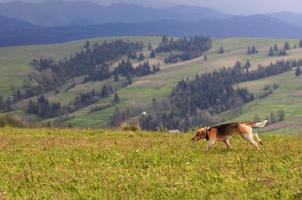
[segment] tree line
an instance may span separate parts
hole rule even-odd
[[[101,44],[96,43],[92,44],[88,42],[85,44],[82,50],[69,58],[65,58],[57,62],[50,58],[32,59],[31,65],[35,68],[35,72],[29,75],[29,80],[23,84],[24,97],[29,97],[41,94],[42,93],[53,90],[68,80],[76,76],[87,75],[86,80],[103,80],[108,78],[112,75],[109,70],[109,64],[123,56],[132,54],[142,50],[143,48],[143,44],[139,42],[133,42],[120,40],[116,40],[111,42],[106,41]]]
[[[141,63],[136,67],[133,67],[133,66],[129,59],[127,61],[123,60],[119,63],[117,68],[114,70],[113,74],[117,75],[121,75],[126,77],[131,76],[135,76],[140,77],[138,76],[143,76],[158,72],[160,71],[160,67],[158,66],[153,65],[151,66],[148,61]]]
[[[263,66],[259,65],[257,69],[252,71],[248,69],[252,66],[248,60],[244,65],[237,61],[232,68],[222,68],[222,69],[196,76],[193,80],[183,80],[179,82],[169,98],[163,101],[154,99],[151,105],[147,108],[144,108],[149,111],[148,116],[140,115],[139,120],[140,126],[145,129],[154,130],[159,127],[165,127],[169,129],[174,129],[187,130],[188,128],[202,124],[207,125],[214,124],[222,120],[217,115],[217,114],[239,106],[254,99],[253,95],[245,88],[234,88],[233,85],[241,82],[255,80],[283,73],[292,70],[293,67],[302,66],[302,60],[297,60],[285,61],[283,60],[267,66]],[[114,124],[119,124],[121,119],[127,119],[129,112],[117,111],[112,120]]]
[[[256,45],[252,45],[252,47],[248,46],[247,53],[247,55],[256,54],[259,52],[257,50],[255,46]]]
[[[111,42],[106,41],[102,44],[86,42],[81,51],[70,57],[57,61],[51,58],[45,58],[33,59],[31,63],[35,70],[34,72],[29,75],[27,80],[25,81],[21,89],[15,90],[11,98],[6,100],[0,98],[0,110],[8,111],[12,110],[12,105],[21,100],[35,96],[38,96],[48,91],[57,90],[58,87],[67,81],[77,76],[85,75],[84,82],[92,80],[93,81],[107,79],[114,75],[114,81],[119,81],[119,75],[127,74],[127,78],[124,87],[132,83],[132,76],[143,76],[160,71],[160,67],[155,65],[151,66],[148,62],[141,63],[135,69],[128,58],[127,62],[123,60],[115,70],[111,71],[110,72],[109,67],[114,61],[119,59],[123,56],[128,57],[142,50],[144,46],[142,42],[133,42],[120,40],[116,40]],[[32,103],[31,108],[37,107],[41,104],[48,105],[44,98],[38,98],[41,102],[37,101],[35,105]],[[36,113],[43,117],[50,117],[40,113],[39,109],[29,109],[31,113]],[[61,113],[55,112],[51,116],[58,115]],[[79,106],[75,106],[76,109]],[[52,104],[48,102],[49,105]]]
[[[198,57],[211,48],[212,40],[208,37],[201,36],[187,37],[176,39],[172,37],[168,37],[164,35],[161,42],[157,48],[155,50],[156,53],[166,52],[177,51],[182,52],[178,54],[171,54],[165,58],[165,62],[168,63],[174,63],[180,61],[190,60]]]
[[[94,103],[101,98],[105,98],[110,96],[114,93],[114,89],[109,85],[104,85],[100,91],[96,91],[95,89],[89,92],[82,93],[77,96],[76,97],[73,102],[71,102],[67,105],[63,106],[58,102],[49,102],[49,100],[42,95],[36,98],[36,100],[31,99],[28,104],[27,107],[27,112],[31,114],[35,114],[45,119],[54,117],[59,116],[65,114],[71,113],[79,109]],[[115,98],[112,100],[116,102],[119,98],[117,94],[113,97]]]

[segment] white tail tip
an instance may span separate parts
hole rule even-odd
[[[268,120],[264,120],[266,121],[260,122],[255,124],[255,127],[261,128],[265,126],[267,124]]]

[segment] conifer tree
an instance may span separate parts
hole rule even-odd
[[[204,61],[207,61],[208,59],[208,57],[206,53],[204,56]]]
[[[113,103],[118,104],[120,101],[119,95],[116,93],[115,93],[113,101]]]
[[[219,54],[223,54],[225,51],[223,46],[221,46],[219,50]]]
[[[301,74],[301,69],[299,65],[298,67],[296,67],[295,75],[298,76],[302,75]]]
[[[273,47],[270,47],[269,54],[269,56],[274,56],[274,52]]]
[[[286,41],[284,44],[284,48],[285,50],[289,50],[290,48],[289,42]]]

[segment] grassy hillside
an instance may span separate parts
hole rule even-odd
[[[209,53],[208,60],[204,62],[203,58],[198,58],[190,61],[169,65],[162,66],[161,73],[140,78],[135,80],[134,84],[117,92],[121,98],[121,102],[117,107],[123,109],[127,105],[143,104],[151,102],[153,97],[160,98],[167,96],[178,81],[189,77],[193,77],[197,74],[202,73],[223,67],[233,66],[237,59],[243,63],[247,60],[250,60],[254,69],[260,64],[267,65],[273,62],[275,62],[281,59],[298,59],[302,58],[302,49],[291,50],[287,56],[281,57],[268,57],[267,55],[269,47],[276,43],[280,46],[282,46],[285,40],[250,39],[242,38],[230,38],[232,39],[215,40],[212,49]],[[84,108],[73,114],[74,118],[69,121],[72,125],[79,126],[84,126],[88,124],[95,127],[101,127],[107,124],[110,114],[116,109],[112,107],[102,111],[91,113],[89,112],[90,108]],[[260,53],[256,55],[246,55],[247,47],[255,44]],[[218,54],[218,50],[221,45],[225,48],[226,53],[222,54]],[[291,45],[297,44],[298,40],[290,40]],[[99,102],[100,104],[104,103],[104,100]],[[302,110],[300,112],[302,115]]]
[[[253,81],[240,84],[240,86],[245,86],[247,87],[256,94],[261,93],[266,85],[271,85],[275,83],[279,84],[279,88],[275,90],[272,94],[267,97],[257,100],[243,106],[243,114],[239,117],[234,118],[236,119],[252,119],[256,115],[263,117],[268,116],[270,112],[275,112],[279,110],[279,109],[283,109],[288,117],[286,118],[285,122],[289,125],[299,125],[301,121],[301,117],[302,111],[301,107],[302,103],[302,77],[296,77],[293,72],[289,72],[280,75],[264,79],[257,81]]]
[[[5,128],[0,130],[0,199],[143,199],[195,199],[301,199],[302,192],[301,159],[302,151],[301,146],[302,140],[301,136],[261,135],[265,145],[258,151],[239,137],[232,138],[233,149],[227,151],[222,143],[217,144],[213,150],[206,151],[206,142],[194,143],[190,140],[193,134],[142,133],[98,130],[30,129],[17,129]]]
[[[28,73],[32,72],[32,67],[29,65],[33,58],[48,57],[52,57],[56,59],[61,59],[67,56],[72,55],[80,50],[85,43],[86,40],[79,40],[79,41],[50,45],[38,45],[28,46],[8,47],[0,48],[0,95],[7,96],[12,93],[10,92],[12,85],[16,87],[20,86]],[[135,37],[130,36],[128,37],[121,37],[125,40],[138,41],[143,41],[147,44],[150,43],[154,45],[158,44],[160,40],[160,37],[141,37],[137,36]],[[105,37],[103,38],[89,39],[89,41],[94,42],[102,42],[106,40],[108,41],[120,38],[120,37]]]
[[[224,67],[231,67],[238,60],[244,64],[246,60],[250,60],[254,70],[260,64],[267,65],[275,62],[281,59],[302,59],[302,49],[293,49],[289,51],[287,56],[279,57],[268,57],[267,54],[270,46],[277,44],[282,48],[285,41],[289,41],[292,47],[298,44],[298,40],[243,38],[227,38],[229,39],[214,40],[213,47],[208,54],[208,60],[205,61],[201,58],[175,64],[165,65],[162,61],[165,54],[159,54],[155,60],[150,60],[150,62],[161,63],[161,72],[159,73],[134,79],[133,84],[117,91],[121,100],[119,104],[112,106],[112,97],[100,100],[94,104],[81,109],[69,115],[67,122],[72,125],[78,127],[101,127],[108,126],[109,119],[116,108],[124,109],[129,106],[139,104],[148,104],[154,97],[158,99],[165,97],[170,94],[173,88],[178,81],[189,77],[193,77],[198,74]],[[0,95],[7,96],[11,94],[11,88],[17,88],[32,69],[29,65],[30,61],[34,58],[38,58],[42,56],[47,57],[51,56],[58,59],[71,55],[80,50],[85,41],[78,41],[68,43],[53,45],[27,46],[4,48],[0,48]],[[234,116],[231,112],[223,115],[230,120],[237,120],[242,119],[253,120],[255,113],[259,113],[263,118],[267,115],[266,112],[275,111],[278,107],[284,106],[287,116],[292,117],[302,114],[302,110],[298,106],[300,102],[299,95],[295,97],[295,101],[290,101],[292,94],[299,91],[299,79],[293,78],[293,74],[289,73],[288,74],[271,77],[267,79],[250,82],[241,84],[256,94],[262,92],[262,83],[271,84],[275,82],[280,82],[279,87],[273,95],[267,97],[253,102],[243,107],[243,116]],[[64,104],[68,104],[72,100],[81,93],[90,91],[93,89],[100,89],[104,84],[108,83],[113,84],[112,80],[89,82],[82,84],[77,84],[73,89],[65,90],[70,83],[68,83],[60,89],[59,93],[51,92],[46,95],[51,101],[59,101]],[[143,41],[146,45],[150,42],[155,47],[160,41],[161,37],[123,37],[126,39],[137,41]],[[246,55],[247,47],[255,45],[259,53],[254,55]],[[91,109],[98,106],[109,107],[101,111],[91,112]],[[286,100],[279,104],[278,99],[278,94],[282,94]],[[225,54],[218,54],[218,50],[222,45],[225,50]],[[98,38],[91,41],[99,41],[110,40],[114,38]],[[84,77],[78,77],[74,81],[80,80]],[[112,86],[119,87],[119,82]],[[287,110],[288,103],[292,106]],[[23,115],[21,110],[17,113]],[[286,82],[283,81],[285,75],[286,77]],[[263,108],[264,103],[268,107]],[[256,110],[254,105],[258,105]],[[146,56],[149,53],[145,51]]]

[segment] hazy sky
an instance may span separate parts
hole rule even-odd
[[[158,7],[162,6],[166,6],[174,4],[186,4],[202,6],[208,7],[233,14],[246,14],[265,13],[281,11],[285,11],[300,12],[302,13],[302,0],[89,0],[102,4],[107,4],[121,2],[128,2],[140,4],[148,6],[154,6]],[[42,0],[22,0],[25,1],[38,2]],[[14,0],[0,0],[0,2],[8,2]],[[77,1],[75,0],[68,0],[71,1]]]

